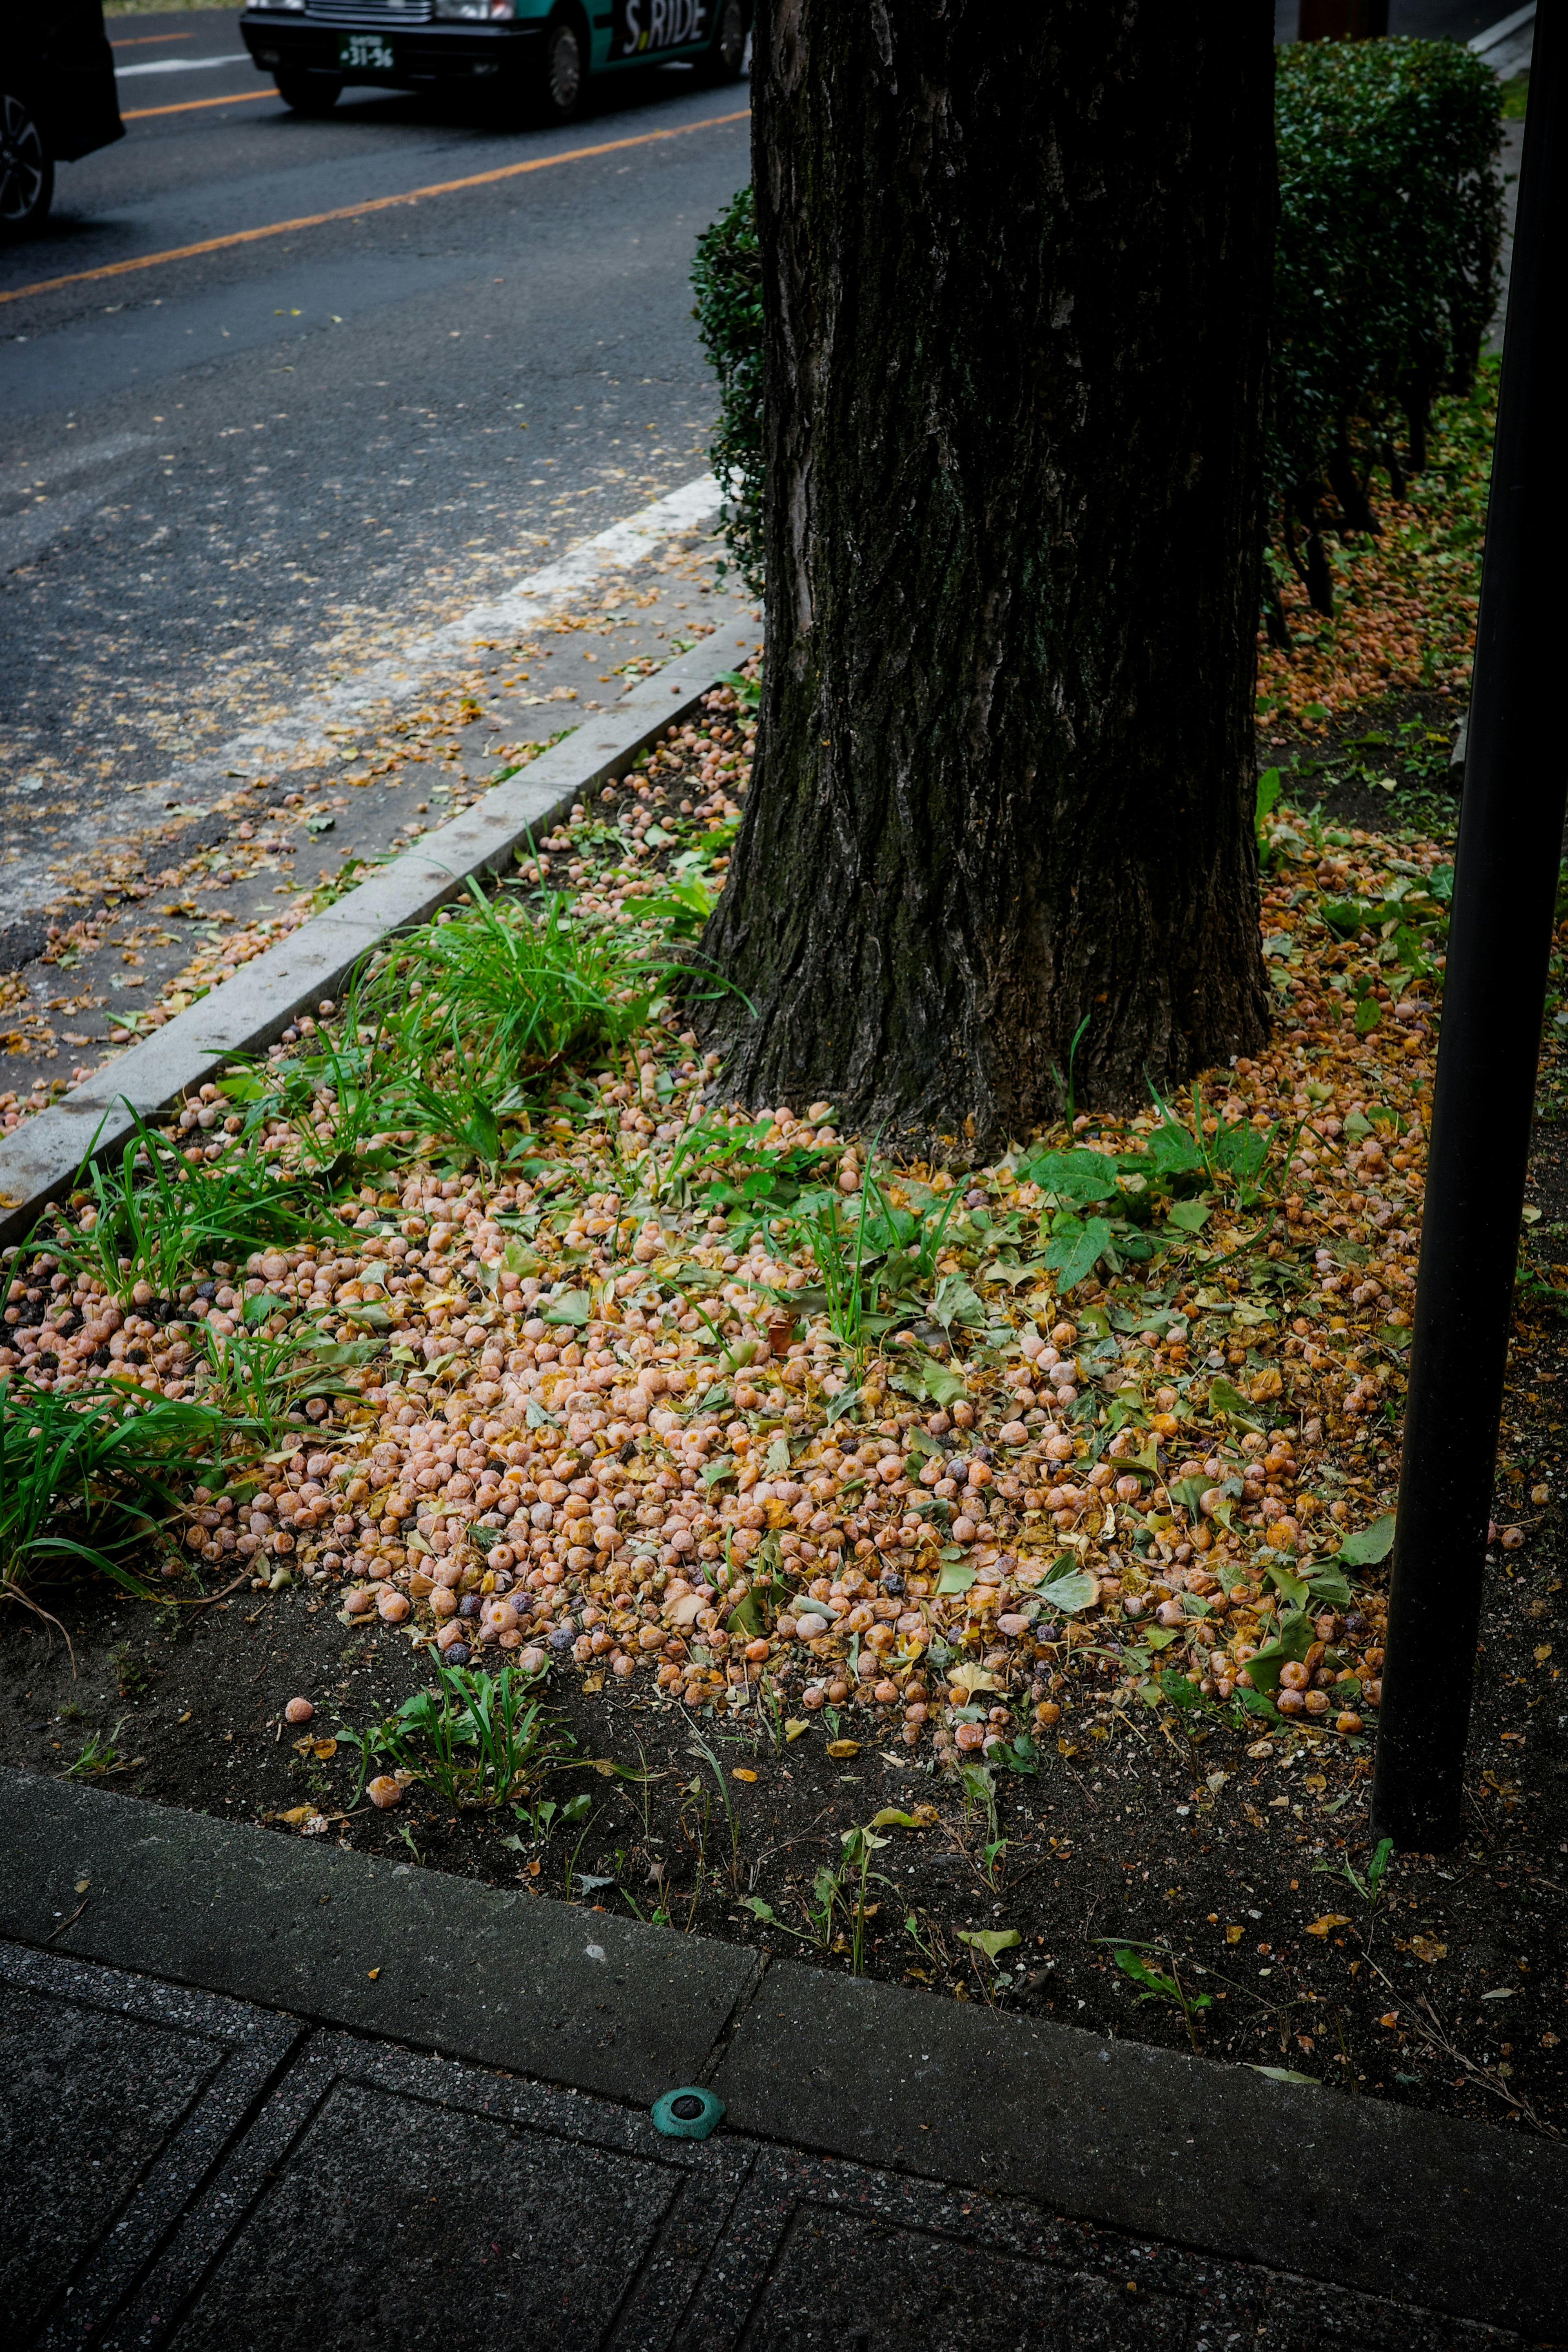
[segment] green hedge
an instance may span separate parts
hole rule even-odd
[[[1376,530],[1368,488],[1374,467],[1384,467],[1398,497],[1405,467],[1424,466],[1430,404],[1440,390],[1468,390],[1497,299],[1502,222],[1499,82],[1488,67],[1456,42],[1402,40],[1292,43],[1278,52],[1276,117],[1281,199],[1277,239],[1270,452],[1271,537],[1321,610],[1333,609],[1321,542],[1323,500],[1332,494],[1335,530]]]
[[[752,593],[763,593],[762,488],[763,453],[762,279],[752,188],[748,184],[699,240],[692,277],[700,336],[720,383],[720,419],[710,454],[724,499],[721,520],[725,539],[737,569]]]
[[[1320,610],[1333,609],[1322,531],[1376,530],[1368,485],[1380,466],[1400,496],[1405,468],[1423,466],[1430,403],[1441,389],[1468,389],[1497,297],[1502,216],[1499,85],[1493,73],[1458,42],[1400,40],[1292,43],[1278,51],[1277,116],[1280,196],[1276,268],[1268,533],[1279,568],[1293,566]],[[710,454],[725,495],[724,530],[733,560],[750,587],[762,592],[761,483],[763,458],[761,275],[751,189],[745,188],[700,240],[693,278],[700,337],[721,380],[720,426]],[[1277,588],[1267,614],[1272,634],[1285,633]]]

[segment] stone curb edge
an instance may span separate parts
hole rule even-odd
[[[584,794],[621,771],[670,723],[687,717],[724,673],[761,648],[761,628],[749,621],[725,623],[689,654],[679,657],[477,803],[121,1055],[58,1103],[22,1124],[0,1143],[0,1245],[20,1241],[45,1208],[68,1192],[87,1158],[104,1159],[123,1144],[134,1127],[127,1101],[143,1119],[158,1115],[237,1055],[262,1051],[313,1001],[336,994],[353,968],[387,936],[425,921],[472,877],[501,869],[526,840],[550,830]]]
[[[727,2126],[745,2135],[1034,2202],[1056,2213],[1560,2343],[1568,2303],[1568,2147],[1338,2092],[1272,2083],[1256,2073],[778,1960],[764,1969],[751,1949],[673,1931],[63,1781],[0,1769],[0,1937],[646,2107],[662,2089],[705,2079],[728,2104]]]

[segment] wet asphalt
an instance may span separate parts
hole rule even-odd
[[[43,236],[0,252],[0,922],[35,908],[43,875],[122,832],[138,793],[214,754],[237,730],[291,709],[346,667],[392,654],[704,470],[714,397],[689,311],[694,241],[750,172],[746,86],[699,90],[679,66],[605,82],[570,131],[510,130],[438,100],[351,90],[329,120],[294,117],[244,56],[234,10],[114,18],[125,140],[59,172],[55,210]],[[445,192],[334,220],[315,216],[432,188]],[[310,224],[192,254],[184,248],[282,223]]]

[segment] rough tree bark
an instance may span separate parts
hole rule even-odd
[[[766,0],[756,16],[752,153],[766,310],[768,625],[759,759],[731,877],[704,947],[756,1008],[730,998],[713,1015],[729,1095],[755,1104],[829,1097],[850,1122],[901,1141],[985,1153],[1055,1113],[1076,1032],[1078,1098],[1111,1106],[1258,1046],[1268,1034],[1251,810],[1263,407],[1274,210],[1271,22],[1258,0],[1219,0],[1203,11],[1094,0]]]

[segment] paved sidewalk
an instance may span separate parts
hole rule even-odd
[[[1020,2347],[1435,2352],[1563,2340],[1568,2304],[1568,2156],[1560,2147],[1017,2019],[1002,2019],[602,1916],[18,1773],[0,1774],[0,2120],[10,2191],[0,2223],[5,2343],[51,2347],[681,2347],[681,2352],[1006,2352]],[[707,2143],[662,2139],[646,2112],[658,2089],[710,2081],[730,2114]]]

